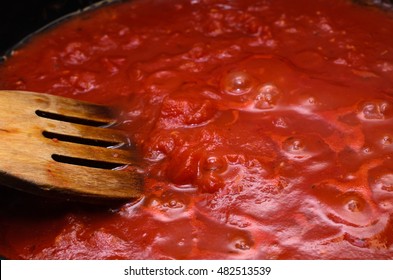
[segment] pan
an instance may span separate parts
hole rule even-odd
[[[140,13],[149,17],[138,17],[139,30],[149,31],[145,26],[155,26],[157,35],[166,39],[158,42],[153,35],[143,51],[153,54],[150,58],[141,51],[123,71],[132,86],[114,78],[121,102],[126,104],[124,128],[135,132],[135,138],[148,163],[148,183],[146,195],[141,201],[111,208],[91,207],[73,203],[48,200],[1,189],[0,234],[0,252],[9,258],[118,259],[170,258],[175,259],[269,259],[342,259],[393,258],[390,237],[392,222],[385,183],[392,179],[389,171],[370,168],[370,182],[378,189],[372,202],[370,191],[355,184],[358,157],[351,146],[338,153],[332,151],[354,136],[362,137],[355,128],[362,122],[373,125],[382,119],[390,120],[389,106],[379,99],[350,104],[344,98],[355,95],[346,84],[346,75],[357,76],[355,88],[367,90],[378,74],[361,68],[342,74],[340,66],[350,63],[344,59],[333,60],[337,71],[324,76],[324,58],[314,51],[286,50],[293,55],[266,52],[268,48],[279,48],[264,25],[250,15],[261,12],[266,17],[271,16],[263,5],[242,6],[242,1],[210,1],[204,10],[204,1],[189,1],[170,6],[163,1],[149,1],[166,8],[159,12],[141,8]],[[8,64],[14,53],[35,42],[38,35],[53,30],[79,16],[79,12],[61,18],[28,36],[5,52],[3,64]],[[205,32],[199,41],[187,46],[190,38],[184,35],[181,24],[167,30],[159,24],[171,24],[183,15],[179,10],[193,11],[186,17],[201,21],[199,28]],[[390,17],[391,1],[359,1],[363,6],[352,6],[358,11],[382,9],[385,16]],[[107,67],[108,77],[115,77],[124,62],[122,57],[115,55],[98,60]],[[315,25],[320,29],[313,35],[320,39],[327,38],[335,25],[325,17]],[[285,28],[286,21],[300,8],[288,1],[285,13],[275,21],[275,28]],[[95,96],[86,81],[75,97],[96,98],[101,102],[108,102],[109,96]],[[320,89],[322,94],[314,96],[305,88],[304,94],[297,96],[291,87],[300,84]],[[123,47],[135,50],[146,37],[138,33]],[[299,12],[299,30],[308,28],[306,15],[316,14],[304,6],[304,14]],[[334,105],[361,110],[356,114],[345,111],[337,118],[332,117]],[[69,67],[94,82],[94,69]],[[334,124],[344,127],[342,141],[327,142],[337,136],[332,132]],[[312,115],[312,105],[328,103],[320,115]],[[86,8],[82,14],[90,12],[113,2],[107,1]],[[383,75],[389,75],[389,60],[378,64]],[[333,173],[342,180],[339,188],[328,178]],[[302,182],[302,171],[314,174],[311,181]],[[335,157],[344,159],[337,168],[331,164]],[[336,99],[322,90],[326,86],[330,92],[338,92]],[[291,92],[293,99],[284,99],[282,90]],[[307,115],[300,124],[291,121],[299,118],[299,114]],[[70,73],[68,82],[80,78]],[[235,30],[238,36],[234,39],[228,31]],[[295,133],[282,133],[290,126]],[[221,63],[205,64],[215,59],[220,59]],[[363,234],[366,230],[375,231],[374,235]],[[198,12],[211,18],[206,22]],[[236,45],[226,45],[239,37]],[[183,17],[183,26],[191,28]],[[247,47],[247,55],[238,52]],[[287,34],[297,31],[287,27]],[[193,63],[176,64],[191,59]],[[279,151],[280,158],[270,151]],[[364,149],[364,158],[371,157]],[[237,25],[232,22],[240,21],[245,25]],[[174,44],[179,36],[184,40]],[[341,169],[353,172],[341,174]],[[153,15],[167,16],[164,20]],[[328,118],[331,122],[317,123]],[[37,76],[37,83],[45,77]],[[386,89],[385,96],[393,94]],[[274,137],[265,131],[274,131]],[[312,162],[311,168],[303,162]],[[122,28],[123,35],[130,31]],[[357,29],[352,24],[348,30]],[[382,137],[387,145],[390,140]],[[201,71],[203,79],[197,78]],[[258,48],[265,51],[255,53]],[[136,1],[143,7],[143,1]]]

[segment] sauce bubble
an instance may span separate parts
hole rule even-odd
[[[246,94],[250,92],[251,92],[255,85],[254,79],[251,75],[244,71],[232,71],[234,72],[230,72],[223,77],[221,81],[220,86],[223,92],[230,95],[234,95],[237,96]]]
[[[254,100],[254,104],[255,108],[260,109],[271,109],[275,107],[281,94],[279,90],[275,85],[271,84],[264,84],[257,89],[257,94]]]

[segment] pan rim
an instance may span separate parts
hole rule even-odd
[[[8,48],[2,53],[0,53],[0,66],[9,58],[13,55],[13,53],[27,44],[35,37],[50,30],[67,21],[79,15],[93,11],[97,9],[105,7],[110,5],[120,3],[128,0],[102,0],[95,3],[89,5],[80,9],[67,13],[53,20],[39,28],[33,31],[27,35],[22,37],[19,41]]]

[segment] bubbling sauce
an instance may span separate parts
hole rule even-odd
[[[60,208],[43,200],[33,203],[6,192],[2,196],[0,220],[0,254],[15,259],[393,259],[393,46],[392,42],[393,16],[391,12],[359,5],[347,0],[322,1],[208,0],[137,0],[112,5],[76,17],[35,37],[11,55],[0,67],[0,88],[37,91],[121,107],[120,128],[126,131],[143,159],[143,170],[146,180],[144,198],[118,207],[93,209],[85,206],[66,205]]]

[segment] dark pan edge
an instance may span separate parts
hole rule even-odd
[[[14,51],[22,47],[26,44],[33,38],[38,35],[50,30],[54,28],[60,24],[73,18],[74,17],[86,12],[94,11],[94,10],[113,4],[124,2],[124,0],[104,0],[94,3],[83,8],[70,13],[68,13],[48,23],[24,37],[17,43],[12,46],[7,50],[4,53],[0,54],[0,65],[5,62],[7,58],[11,57]]]

